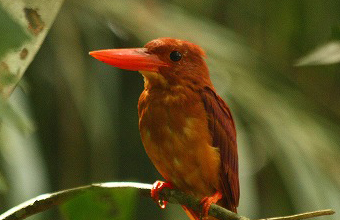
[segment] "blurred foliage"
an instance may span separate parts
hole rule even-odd
[[[0,29],[1,33],[0,48],[0,58],[9,50],[21,46],[24,41],[29,39],[29,37],[27,33],[21,28],[21,26],[16,23],[11,16],[7,13],[5,9],[0,5],[0,18],[2,25],[1,23]]]
[[[299,59],[296,65],[298,66],[313,65],[326,65],[338,63],[340,62],[340,41],[331,41],[324,45],[320,46],[312,52],[309,54]]]
[[[131,220],[136,219],[135,207],[136,203],[135,201],[137,194],[137,189],[133,188],[122,188],[120,189],[96,190],[88,190],[81,194],[76,196],[66,203],[61,206],[62,214],[66,219],[79,220],[85,220],[89,219],[94,220]]]
[[[1,20],[0,29],[1,34],[0,39],[0,93],[1,97],[8,98],[23,75],[29,64],[30,64],[45,38],[47,33],[50,28],[63,1],[63,0],[50,1],[44,0],[32,0],[28,1],[22,0],[15,1],[7,0],[0,0],[0,18]]]
[[[143,88],[143,79],[138,73],[122,71],[103,64],[88,56],[88,51],[107,48],[130,47],[140,47],[150,40],[159,37],[174,37],[191,40],[206,50],[212,79],[219,93],[230,105],[237,124],[240,161],[241,189],[240,213],[245,216],[254,217],[276,216],[327,208],[340,210],[340,135],[340,101],[340,85],[339,64],[304,66],[295,66],[299,59],[318,47],[334,40],[334,28],[339,26],[340,1],[334,0],[324,2],[313,0],[293,1],[239,1],[209,0],[205,1],[123,0],[82,1],[70,0],[65,2],[39,52],[27,71],[24,86],[16,89],[10,100],[20,104],[17,111],[34,121],[34,128],[28,133],[19,131],[21,116],[9,121],[10,127],[0,145],[0,168],[6,182],[6,192],[0,191],[0,212],[26,199],[23,195],[29,191],[39,193],[49,190],[58,190],[95,182],[110,181],[134,181],[151,183],[161,178],[145,154],[138,132],[137,99]],[[162,211],[149,199],[141,198],[137,206],[138,219],[174,219],[186,218],[180,208],[174,205]],[[33,184],[37,178],[42,180],[47,185]],[[321,57],[329,58],[330,54],[321,51]],[[15,141],[21,138],[25,141]]]

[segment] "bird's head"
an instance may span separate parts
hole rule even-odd
[[[148,87],[164,87],[180,85],[182,86],[199,87],[207,85],[211,85],[208,68],[203,58],[205,55],[204,51],[198,46],[190,42],[176,39],[166,38],[160,38],[148,42],[143,48],[121,49],[111,49],[95,51],[90,52],[90,55],[101,61],[119,68],[128,70],[139,71],[145,77],[145,85]]]

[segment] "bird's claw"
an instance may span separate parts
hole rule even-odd
[[[221,193],[217,191],[216,193],[211,196],[207,197],[204,197],[201,201],[200,203],[202,207],[202,214],[201,219],[205,219],[208,215],[210,207],[212,203],[216,203],[218,201],[222,198],[222,194]]]
[[[159,194],[162,189],[166,187],[167,188],[173,188],[172,184],[167,182],[160,181],[156,181],[151,189],[151,198],[158,204],[160,208],[164,209],[166,206],[168,202],[159,198]]]

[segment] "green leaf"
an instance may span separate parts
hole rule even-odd
[[[6,182],[4,176],[3,177],[2,173],[0,173],[0,194],[6,191],[8,188],[6,184]]]
[[[59,205],[62,212],[67,219],[86,219],[97,220],[101,219],[110,220],[110,219],[115,220],[125,219],[123,220],[135,219],[137,196],[144,195],[149,195],[152,185],[139,183],[127,182],[109,182],[105,183],[101,183],[93,184],[42,195],[35,197],[14,207],[2,214],[0,214],[0,220],[17,219],[23,219],[51,208],[56,205]]]
[[[11,49],[14,49],[20,47],[24,42],[30,38],[29,36],[17,22],[6,12],[0,4],[0,33],[1,31],[0,40],[0,58],[7,52]]]
[[[338,63],[340,62],[340,42],[339,40],[335,40],[327,43],[317,48],[309,54],[299,59],[296,64],[297,66],[316,65],[326,65]]]
[[[49,1],[43,0],[33,0],[29,1],[19,0],[15,1],[9,0],[1,0],[0,9],[0,29],[1,33],[0,38],[0,95],[5,98],[9,97],[20,80],[29,65],[38,51],[46,36],[64,0]]]
[[[2,123],[2,127],[4,125],[9,126],[14,125],[21,132],[27,134],[33,131],[34,129],[34,124],[31,120],[20,107],[0,97],[0,119]],[[3,142],[2,138],[1,140],[2,135],[0,132],[0,144],[2,140]]]
[[[66,216],[66,219],[79,220],[85,219],[98,220],[123,220],[135,219],[136,203],[136,189],[130,188],[114,188],[116,189],[98,190],[88,190],[82,194],[76,196],[66,203],[61,206],[62,213]]]

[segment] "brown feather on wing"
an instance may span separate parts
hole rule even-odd
[[[230,111],[228,107],[221,97],[217,95],[215,91],[208,87],[205,87],[201,92],[201,96],[206,110],[209,124],[209,129],[211,133],[213,142],[213,146],[219,148],[221,161],[221,172],[220,170],[221,183],[223,191],[223,198],[227,204],[221,204],[230,210],[236,212],[236,208],[239,203],[239,196],[240,192],[239,188],[238,165],[238,158],[236,138],[236,132],[234,122]]]

